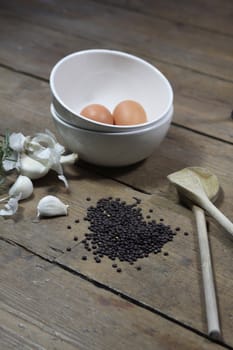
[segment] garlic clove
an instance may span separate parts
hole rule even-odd
[[[49,169],[50,168],[46,166],[37,161],[30,157],[25,154],[22,154],[20,161],[19,173],[20,171],[21,175],[24,175],[30,178],[31,179],[37,179],[42,177],[48,173]]]
[[[20,200],[26,199],[27,198],[31,196],[33,192],[33,186],[32,182],[29,177],[23,175],[19,175],[17,179],[13,185],[11,187],[9,191],[9,195],[13,197],[18,196],[20,193],[21,195]]]
[[[58,216],[67,215],[68,213],[68,208],[69,206],[64,204],[60,199],[54,196],[50,195],[43,197],[39,202],[37,208],[37,217],[41,217],[46,216],[50,217],[53,216]]]

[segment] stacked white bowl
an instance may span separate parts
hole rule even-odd
[[[77,152],[80,158],[93,164],[104,166],[126,166],[140,161],[150,156],[159,145],[165,137],[170,126],[173,114],[173,93],[170,83],[162,73],[154,66],[142,59],[124,52],[102,49],[92,49],[73,53],[61,59],[53,68],[50,77],[50,86],[52,95],[51,112],[55,125],[62,139],[63,143],[70,151]],[[80,115],[80,111],[88,105],[97,103],[103,105],[112,111],[117,104],[125,100],[132,100],[141,104],[146,112],[148,121],[142,124],[130,125],[113,125],[97,122]]]

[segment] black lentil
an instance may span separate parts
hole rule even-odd
[[[67,247],[66,250],[67,251],[71,251],[71,247]]]
[[[72,228],[71,225],[67,225],[67,229],[71,229]]]
[[[77,219],[76,218],[75,223],[79,223],[80,221],[81,220]]]
[[[82,256],[82,260],[87,260],[87,256]]]
[[[188,236],[190,234],[188,232],[184,232],[184,235]]]
[[[91,198],[89,197],[86,198],[87,201],[91,201]]]
[[[101,263],[101,259],[99,257],[95,257],[96,264],[97,263]]]
[[[116,270],[118,273],[122,272],[122,269],[121,268],[117,268]]]
[[[95,206],[91,206],[87,209],[87,213],[85,218],[90,224],[88,228],[90,233],[85,234],[85,239],[81,242],[84,243],[84,248],[90,251],[91,249],[87,241],[89,241],[93,250],[92,252],[95,257],[95,262],[101,262],[101,258],[105,256],[112,260],[118,259],[120,261],[132,264],[138,260],[149,256],[150,253],[156,253],[160,252],[165,243],[173,239],[174,233],[170,227],[161,222],[156,224],[156,220],[146,221],[142,214],[142,208],[138,207],[142,200],[134,197],[136,202],[132,204],[128,204],[119,198],[114,199],[111,197],[99,199]],[[151,218],[148,214],[147,219]],[[160,221],[164,221],[161,217]]]
[[[78,237],[76,236],[75,235],[73,239],[75,240],[73,241],[78,241]]]

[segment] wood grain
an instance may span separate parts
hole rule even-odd
[[[141,0],[128,1],[130,0],[105,0],[100,1],[107,4],[112,4],[116,6],[121,6],[122,8],[143,13],[149,16],[155,17],[159,17],[177,22],[182,26],[183,23],[189,24],[195,27],[200,27],[204,29],[232,36],[233,31],[232,18],[233,9],[232,2],[227,0],[220,1],[218,0],[206,0],[204,1],[198,0],[194,3],[190,3],[184,0],[179,0],[175,2],[172,0],[161,1]]]
[[[150,158],[134,166],[116,169],[97,168],[81,161],[64,169],[71,188],[68,192],[53,172],[36,182],[32,199],[20,202],[18,214],[11,218],[0,218],[1,307],[0,320],[0,348],[7,349],[141,349],[220,349],[218,345],[206,339],[207,327],[201,278],[201,268],[195,222],[192,212],[179,203],[175,189],[168,184],[167,175],[186,166],[206,166],[218,176],[222,189],[217,205],[232,221],[232,195],[232,93],[233,83],[232,66],[233,48],[232,22],[233,4],[227,0],[167,1],[125,0],[115,1],[73,0],[66,2],[60,0],[48,1],[37,0],[16,2],[2,0],[0,8],[0,136],[7,130],[31,135],[46,128],[56,133],[49,111],[51,96],[49,86],[49,74],[56,61],[71,52],[89,48],[111,48],[126,51],[140,56],[155,65],[168,77],[174,89],[175,112],[172,126],[165,140]],[[120,197],[130,204],[135,196],[142,199],[141,207],[145,216],[152,207],[153,217],[175,228],[180,227],[172,242],[167,243],[160,254],[154,254],[132,265],[118,262],[123,272],[118,274],[112,267],[111,261],[105,257],[100,264],[96,264],[91,253],[86,251],[81,242],[88,231],[88,223],[84,219],[88,207],[104,196]],[[211,218],[207,217],[211,251],[223,339],[222,348],[233,348],[232,279],[233,272],[232,259],[232,242],[222,228]],[[36,207],[40,197],[53,193],[69,205],[69,216],[41,220],[35,224]],[[6,192],[14,177],[10,177],[1,192]],[[82,260],[83,254],[87,255],[87,261]],[[141,271],[134,268],[140,265]]]
[[[111,180],[105,179],[102,177],[85,171],[75,166],[74,167],[66,168],[65,173],[69,183],[69,192],[65,189],[63,183],[57,179],[56,175],[51,172],[47,176],[40,180],[34,181],[34,188],[33,197],[22,202],[17,213],[14,217],[6,218],[0,217],[1,227],[0,236],[5,239],[16,242],[37,254],[47,259],[52,260],[66,252],[66,249],[74,247],[77,243],[74,239],[76,235],[78,238],[78,243],[84,238],[87,228],[87,222],[83,220],[87,209],[90,204],[87,198],[91,196],[97,200],[104,195],[108,197],[112,195],[116,197],[121,193],[133,202],[132,197],[137,195],[137,191],[134,191],[129,188]],[[61,199],[64,203],[69,205],[69,215],[67,216],[48,219],[41,219],[39,222],[35,222],[37,211],[37,205],[40,199],[46,195],[54,195]],[[81,226],[74,221],[81,220]]]
[[[122,169],[98,169],[104,174],[110,176],[126,184],[138,189],[151,193],[155,192],[164,193],[165,196],[169,196],[170,188],[166,176],[173,172],[189,166],[201,166],[209,168],[212,172],[216,174],[219,180],[223,192],[217,204],[222,211],[232,219],[232,197],[233,193],[232,186],[232,179],[231,175],[233,170],[232,165],[232,145],[214,139],[208,138],[184,129],[175,127],[171,127],[166,138],[157,150],[153,154],[153,155],[143,162],[137,165]]]
[[[233,135],[231,131],[233,122],[231,117],[232,101],[232,83],[224,82],[212,77],[207,79],[200,74],[186,71],[176,67],[170,68],[162,63],[157,66],[169,79],[172,83],[174,91],[174,102],[175,110],[173,118],[173,122],[177,125],[215,137],[226,141],[232,143]],[[48,83],[12,71],[4,68],[0,68],[2,79],[0,83],[1,119],[0,131],[2,135],[7,128],[13,131],[21,131],[21,123],[24,123],[25,132],[31,133],[43,128],[53,128],[50,112],[51,95]],[[47,63],[46,74],[49,74],[49,70],[53,66]],[[19,60],[25,65],[25,61],[22,56]],[[26,70],[25,66],[20,69]],[[180,76],[184,77],[180,80]]]
[[[122,273],[118,274],[112,267],[112,261],[105,257],[100,264],[96,264],[93,256],[84,249],[82,245],[78,245],[70,252],[58,258],[59,262],[82,274],[86,275],[92,280],[97,281],[109,287],[159,311],[204,333],[207,332],[201,276],[201,268],[198,249],[198,244],[194,219],[189,211],[155,195],[147,202],[143,202],[142,206],[144,214],[148,213],[148,209],[152,207],[154,211],[153,219],[163,218],[166,224],[171,225],[174,230],[177,226],[181,228],[172,242],[163,247],[162,254],[150,255],[148,259],[139,260],[133,267],[127,263],[116,262],[122,269]],[[232,244],[226,236],[220,235],[216,228],[211,228],[211,248],[216,281],[223,337],[226,342],[232,345],[232,320],[231,303],[229,299],[232,284],[230,277],[233,271],[229,264],[233,257],[232,252]],[[81,259],[83,255],[89,256],[87,262]],[[141,266],[142,271],[137,271],[136,266]],[[188,237],[183,233],[188,231]],[[224,248],[224,256],[221,254]],[[163,254],[167,252],[168,256]],[[123,200],[126,198],[121,196]]]
[[[158,195],[146,195],[133,190],[116,182],[93,175],[81,169],[70,169],[69,181],[70,187],[70,193],[66,193],[56,181],[55,177],[49,176],[37,184],[34,193],[34,199],[21,203],[19,211],[11,220],[1,220],[1,238],[10,242],[14,242],[30,251],[51,261],[56,261],[63,266],[70,268],[86,277],[111,289],[117,293],[121,293],[170,317],[203,333],[207,332],[205,317],[204,302],[202,292],[201,273],[195,224],[191,211],[173,202]],[[166,245],[161,253],[140,261],[134,266],[122,263],[122,275],[113,270],[111,260],[103,259],[102,264],[96,264],[91,253],[86,252],[81,242],[88,230],[88,224],[84,219],[88,207],[95,204],[102,196],[107,196],[119,197],[129,203],[134,203],[134,196],[142,198],[143,215],[147,215],[150,208],[154,210],[153,218],[157,220],[163,218],[165,224],[181,228],[174,240]],[[220,309],[222,328],[225,342],[231,344],[232,317],[230,292],[233,288],[231,276],[233,272],[232,263],[232,242],[214,226],[211,226],[211,245]],[[68,216],[50,219],[43,219],[38,223],[32,223],[36,210],[36,204],[41,196],[48,194],[55,194],[70,206]],[[82,260],[83,255],[89,256],[87,261]],[[142,271],[136,271],[136,266],[141,266]],[[163,252],[168,252],[170,256],[164,256]],[[185,237],[184,233],[188,231],[189,235]],[[87,201],[87,197],[91,197],[91,201]],[[73,240],[77,235],[78,241]],[[67,252],[67,248],[72,251]]]
[[[5,350],[16,349],[56,349],[60,350],[85,349],[143,349],[141,348],[167,350],[174,346],[180,349],[186,349],[188,344],[190,350],[205,349],[221,349],[219,346],[153,313],[135,305],[103,289],[97,287],[86,281],[40,259],[18,247],[9,246],[6,242],[0,242],[1,280],[0,292],[1,296],[0,331],[0,346]]]
[[[160,17],[150,16],[137,12],[127,11],[119,7],[113,7],[99,2],[79,0],[80,1],[70,1],[65,4],[60,0],[53,2],[39,2],[36,0],[29,2],[23,1],[18,6],[12,2],[3,2],[1,9],[3,20],[10,22],[13,16],[31,24],[44,27],[64,33],[69,37],[76,36],[98,41],[101,46],[107,46],[111,48],[120,47],[143,57],[153,57],[156,59],[169,64],[174,64],[215,76],[229,81],[233,81],[232,68],[232,56],[233,38],[217,32],[204,30],[201,28],[192,26],[187,23],[180,24],[176,22],[162,19]],[[30,40],[29,45],[29,50],[32,44]],[[62,41],[58,47],[64,45]],[[30,32],[27,36],[31,36]]]

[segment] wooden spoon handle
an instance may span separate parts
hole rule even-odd
[[[216,207],[208,198],[201,203],[203,208],[213,217],[215,218],[215,219],[227,232],[231,234],[231,238],[233,238],[233,223]]]
[[[215,339],[220,339],[221,335],[219,321],[215,289],[212,268],[210,252],[207,233],[205,215],[203,209],[199,208],[198,206],[194,205],[192,209],[195,216],[197,228],[200,256],[201,263],[204,292],[206,309],[208,329],[208,335]]]

